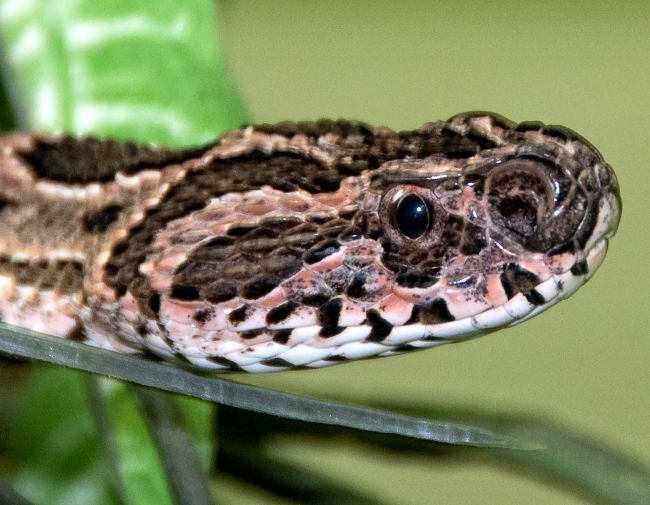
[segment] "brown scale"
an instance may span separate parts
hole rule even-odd
[[[266,185],[282,191],[305,190],[313,194],[336,191],[342,179],[379,165],[391,159],[399,159],[405,156],[425,156],[434,153],[455,157],[470,156],[487,147],[494,147],[494,142],[478,135],[462,136],[445,123],[431,123],[414,132],[395,133],[383,128],[374,132],[362,124],[339,121],[298,124],[285,124],[272,128],[267,126],[257,127],[259,131],[293,136],[299,133],[308,135],[313,143],[324,132],[342,135],[337,142],[343,149],[344,159],[329,165],[296,154],[255,152],[249,155],[223,160],[216,160],[199,170],[188,174],[186,178],[172,188],[158,206],[147,211],[145,222],[132,228],[129,236],[116,245],[106,269],[105,282],[121,297],[128,289],[139,300],[141,310],[151,315],[157,305],[157,295],[151,290],[146,279],[137,269],[150,250],[149,246],[157,232],[168,222],[205,207],[210,200],[230,192],[252,191]],[[214,279],[209,288],[179,282],[174,294],[182,299],[195,299],[201,288],[215,300],[231,297],[235,290],[233,283],[227,278],[222,283]],[[367,222],[370,216],[359,216],[351,227],[345,218],[327,223],[319,230],[326,236],[340,235],[344,229],[347,233],[346,239],[357,236],[366,229],[374,229],[372,236],[377,237],[379,233],[378,222]],[[295,234],[297,242],[288,246],[276,255],[292,258],[312,247],[319,247],[307,232],[304,236]],[[263,291],[276,282],[277,276],[269,275],[266,280],[254,286]],[[297,266],[295,262],[284,267],[289,270]],[[229,275],[237,275],[235,270]]]
[[[42,137],[37,139],[33,147],[20,153],[21,157],[30,165],[38,177],[68,184],[87,184],[93,182],[106,182],[114,179],[116,172],[132,175],[144,169],[160,168],[199,156],[203,149],[174,150],[146,145],[139,145],[129,142],[119,142],[111,139],[101,140],[90,137]]]
[[[295,157],[289,156],[278,156],[273,158],[216,161],[199,171],[191,173],[182,181],[171,189],[159,206],[148,211],[144,224],[131,229],[131,235],[117,244],[111,259],[106,268],[105,282],[121,296],[129,289],[137,294],[145,308],[152,293],[145,280],[137,268],[145,259],[154,236],[170,220],[177,219],[191,212],[204,208],[211,199],[233,191],[242,192],[258,189],[270,182],[274,188],[284,191],[292,191],[300,188],[312,192],[332,191],[336,189],[341,179],[336,169],[318,166],[315,162],[306,163]],[[311,232],[305,231],[299,242],[292,247],[303,247],[311,240],[308,236]]]
[[[0,258],[0,275],[12,277],[17,286],[31,286],[39,290],[52,290],[56,293],[63,295],[68,295],[81,292],[83,281],[83,267],[80,263],[73,260],[61,260],[49,261],[42,259],[27,261],[13,261],[10,257],[3,255]]]

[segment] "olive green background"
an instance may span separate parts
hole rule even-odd
[[[609,256],[593,280],[573,297],[523,325],[470,342],[399,357],[356,363],[322,370],[236,378],[245,382],[313,396],[357,400],[420,402],[550,418],[650,464],[650,341],[647,328],[650,274],[648,270],[650,122],[650,2],[365,1],[229,0],[219,3],[226,55],[255,122],[344,117],[399,129],[414,129],[426,121],[442,119],[466,110],[491,110],[516,121],[537,120],[571,127],[595,144],[618,174],[625,208],[619,232],[611,242]],[[307,450],[278,442],[270,450],[283,458],[307,462],[319,471],[399,504],[441,503],[456,504],[575,504],[583,501],[555,489],[494,467],[435,464],[392,457],[370,457],[360,449],[336,444]]]

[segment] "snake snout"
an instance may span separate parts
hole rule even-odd
[[[599,172],[599,179],[601,186],[605,191],[604,197],[607,201],[611,209],[611,212],[609,216],[609,226],[604,238],[611,238],[616,232],[619,224],[622,211],[622,201],[620,191],[620,186],[617,178],[613,170],[609,165],[605,164]]]
[[[600,187],[600,195],[598,203],[598,216],[590,238],[585,248],[587,251],[604,239],[606,240],[615,235],[620,221],[622,210],[622,202],[620,192],[620,188],[617,177],[611,167],[607,163],[602,163],[593,168]]]

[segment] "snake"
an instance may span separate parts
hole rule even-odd
[[[319,368],[366,358],[390,356],[467,340],[521,323],[573,294],[600,267],[619,222],[621,211],[620,187],[610,166],[590,143],[569,128],[532,121],[516,123],[494,113],[475,112],[425,124],[416,130],[400,132],[346,120],[247,126],[226,133],[207,145],[180,149],[84,136],[11,132],[0,136],[0,319],[5,323],[123,353],[140,354],[201,371],[267,372]]]

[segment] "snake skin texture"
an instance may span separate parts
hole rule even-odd
[[[570,295],[595,273],[620,220],[621,204],[617,178],[593,146],[571,130],[535,122],[514,123],[493,113],[467,113],[401,133],[347,121],[251,126],[226,133],[209,146],[185,150],[60,135],[5,134],[0,141],[0,317],[6,323],[123,352],[151,354],[198,369],[261,372],[322,367],[362,358],[392,355],[472,338],[524,321]]]

